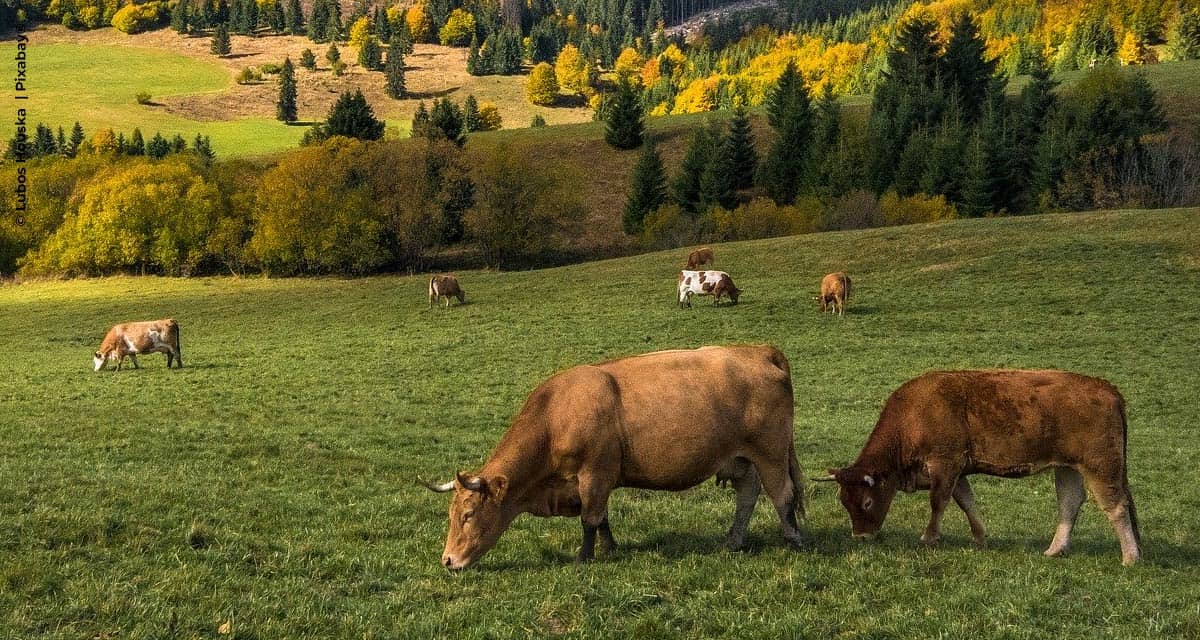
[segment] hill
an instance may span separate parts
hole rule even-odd
[[[1200,209],[1032,216],[803,236],[716,246],[717,266],[731,271],[747,291],[738,306],[677,309],[671,292],[683,250],[539,271],[460,273],[470,304],[427,311],[423,278],[307,279],[115,278],[0,286],[0,344],[9,355],[0,369],[0,637],[213,637],[226,621],[232,636],[353,638],[570,636],[745,637],[1188,637],[1198,634],[1198,499],[1182,483],[1193,477],[1196,349],[1200,279]],[[810,485],[806,552],[787,551],[766,501],[755,510],[749,553],[725,553],[719,546],[733,511],[733,494],[709,483],[681,494],[620,490],[612,499],[612,527],[623,548],[617,558],[577,568],[578,522],[520,518],[477,570],[450,576],[437,563],[446,530],[446,499],[412,485],[414,475],[437,479],[479,465],[531,388],[564,367],[658,349],[749,341],[778,344],[793,363],[798,457],[808,475],[853,459],[890,390],[920,372],[936,368],[1059,367],[1106,377],[1122,390],[1129,406],[1131,481],[1142,521],[1144,563],[1122,569],[1113,532],[1092,503],[1084,507],[1070,558],[1044,559],[1056,514],[1051,478],[973,480],[990,536],[989,549],[973,549],[963,515],[951,508],[941,549],[921,549],[916,541],[929,513],[925,494],[898,496],[879,542],[850,541],[848,519],[828,485]],[[167,372],[161,356],[144,357],[142,370],[93,374],[89,356],[110,323],[170,315],[181,321],[185,369]],[[855,278],[856,294],[844,319],[818,315],[811,300],[821,274],[843,268]]]

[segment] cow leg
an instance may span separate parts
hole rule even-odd
[[[956,503],[965,513],[974,539],[976,544],[981,547],[985,545],[986,531],[977,511],[972,490],[966,477],[962,476],[958,479],[952,494]]]
[[[736,493],[736,508],[732,525],[726,537],[726,544],[728,548],[735,551],[741,549],[744,545],[749,522],[761,491],[762,483],[755,467],[743,458],[736,458],[718,473],[718,483],[730,481]]]
[[[762,486],[766,491],[777,511],[785,540],[794,547],[802,547],[803,541],[796,518],[796,509],[800,498],[796,492],[800,490],[792,480],[786,458],[779,462],[779,454],[768,457],[751,458],[759,475]]]
[[[577,562],[586,562],[594,558],[594,550],[596,533],[600,530],[604,543],[605,552],[615,548],[616,544],[608,524],[607,501],[611,490],[610,486],[597,482],[594,477],[579,475],[579,492],[581,500],[581,522],[583,530],[583,543],[577,558]]]
[[[1085,477],[1096,501],[1109,520],[1115,530],[1121,546],[1122,556],[1122,564],[1127,566],[1136,563],[1140,556],[1138,537],[1134,525],[1135,514],[1131,496],[1128,492],[1124,478],[1112,473],[1096,474],[1088,473]]]
[[[927,464],[927,472],[931,480],[930,495],[931,516],[929,524],[920,539],[922,543],[929,545],[937,544],[940,539],[940,525],[946,507],[957,484],[957,474],[946,473],[943,469]]]
[[[1055,468],[1055,485],[1059,508],[1059,520],[1054,537],[1050,545],[1043,553],[1047,556],[1060,556],[1068,550],[1072,531],[1081,506],[1086,497],[1085,493],[1083,476],[1076,470],[1068,467]]]
[[[607,555],[614,554],[618,546],[612,534],[607,515],[597,528],[600,535],[601,545],[602,551]]]
[[[137,358],[137,356],[138,355],[130,353],[129,356],[133,364],[135,369],[140,369],[140,365]]]

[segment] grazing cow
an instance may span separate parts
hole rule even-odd
[[[432,276],[429,283],[429,307],[432,308],[437,301],[444,299],[446,308],[448,308],[451,296],[457,298],[460,304],[465,304],[465,294],[461,288],[457,279],[454,275],[447,274]]]
[[[818,298],[820,311],[824,313],[827,309],[836,313],[840,316],[844,316],[844,307],[850,296],[851,290],[851,279],[845,274],[841,272],[829,273],[822,279],[820,287],[820,294]]]
[[[534,390],[482,468],[441,485],[425,484],[433,491],[455,491],[449,510],[449,530],[441,563],[451,569],[461,569],[481,559],[518,515],[580,517],[584,535],[578,561],[591,560],[598,531],[606,554],[617,547],[609,527],[608,498],[619,487],[681,491],[716,475],[719,482],[732,482],[737,494],[734,520],[726,540],[731,548],[741,548],[760,489],[765,489],[777,510],[787,542],[797,546],[802,542],[795,515],[804,513],[802,478],[794,452],[792,429],[793,400],[789,365],[784,355],[772,346],[734,346],[658,352],[591,365],[578,366],[552,376]]]
[[[1074,522],[1085,497],[1085,483],[1117,532],[1125,565],[1138,561],[1140,540],[1134,503],[1128,483],[1126,449],[1127,429],[1123,398],[1116,388],[1104,380],[1062,371],[995,370],[930,372],[905,383],[890,396],[875,427],[857,460],[847,468],[831,469],[827,480],[840,484],[840,500],[851,516],[854,537],[871,537],[881,527],[897,490],[929,489],[932,515],[921,541],[932,544],[939,540],[941,515],[951,497],[966,514],[974,538],[981,546],[986,536],[966,476],[979,473],[1009,478],[1029,476],[1053,467],[1059,508],[1059,524],[1045,556],[1057,556],[1067,551]]]
[[[180,349],[179,330],[177,322],[171,318],[161,320],[125,323],[113,326],[107,333],[93,359],[95,371],[100,371],[109,360],[116,360],[118,372],[126,355],[131,359],[135,368],[140,368],[137,358],[138,354],[161,352],[167,355],[167,369],[175,361],[179,369],[183,367]]]
[[[691,296],[696,295],[714,295],[714,305],[719,304],[722,296],[728,296],[733,304],[737,304],[743,290],[736,287],[728,274],[721,271],[695,271],[683,270],[677,279],[678,299],[680,306],[691,307]]]
[[[697,270],[702,266],[714,263],[714,254],[712,249],[704,246],[689,253],[685,267],[686,270]]]

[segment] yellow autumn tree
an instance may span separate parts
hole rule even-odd
[[[371,19],[363,15],[353,23],[350,29],[348,42],[351,47],[361,48],[372,35],[372,28]]]
[[[578,94],[582,94],[589,85],[589,79],[588,66],[577,47],[568,43],[560,52],[555,62],[554,69],[559,89]]]
[[[93,152],[100,154],[116,152],[116,138],[112,129],[106,128],[96,130],[91,139],[91,145]]]
[[[644,63],[642,57],[637,50],[631,47],[626,47],[620,54],[616,60],[613,68],[616,74],[622,78],[628,79],[637,77]]]
[[[1128,31],[1118,52],[1118,56],[1122,63],[1126,65],[1138,65],[1146,63],[1147,46],[1135,35],[1133,31]]]
[[[442,45],[449,46],[465,46],[469,44],[476,29],[476,23],[474,15],[458,7],[451,12],[445,24],[439,31],[439,40]]]
[[[554,68],[545,61],[535,66],[531,72],[526,87],[526,97],[532,104],[544,106],[553,105],[559,92],[559,86]]]
[[[502,119],[497,105],[493,102],[485,101],[479,104],[478,109],[479,131],[490,131],[499,130],[502,126]]]
[[[433,26],[426,5],[422,3],[410,7],[405,14],[405,19],[414,42],[428,42]]]

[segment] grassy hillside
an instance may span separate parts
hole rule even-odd
[[[427,310],[423,278],[273,280],[122,278],[0,286],[0,440],[0,637],[92,638],[214,637],[225,622],[235,638],[331,638],[595,636],[680,637],[779,637],[1174,638],[1200,635],[1200,553],[1194,463],[1200,281],[1200,210],[1110,212],[986,220],[777,239],[717,246],[717,263],[747,289],[739,306],[677,309],[671,290],[683,250],[535,272],[460,274],[471,303],[448,310]],[[809,485],[808,551],[787,551],[765,499],[752,519],[750,552],[732,554],[719,548],[734,509],[732,492],[707,484],[682,493],[618,491],[611,502],[613,530],[624,547],[617,558],[575,567],[580,525],[569,519],[520,518],[478,568],[451,576],[437,565],[446,529],[446,499],[412,485],[414,475],[437,478],[478,466],[536,383],[564,367],[658,349],[745,342],[774,342],[791,358],[796,392],[796,452],[809,475],[854,458],[889,391],[921,371],[955,367],[1059,367],[1106,377],[1121,388],[1128,402],[1130,475],[1142,522],[1144,563],[1122,569],[1115,535],[1092,503],[1084,507],[1070,558],[1043,558],[1057,516],[1051,479],[976,479],[975,491],[991,536],[988,550],[973,549],[962,512],[950,508],[941,548],[923,549],[916,542],[929,513],[926,494],[899,495],[878,543],[850,541],[848,519],[829,485]],[[166,371],[162,356],[145,356],[142,371],[91,373],[89,356],[110,323],[168,315],[181,321],[185,369]],[[821,275],[837,268],[854,275],[856,293],[845,319],[818,315],[811,298]]]

